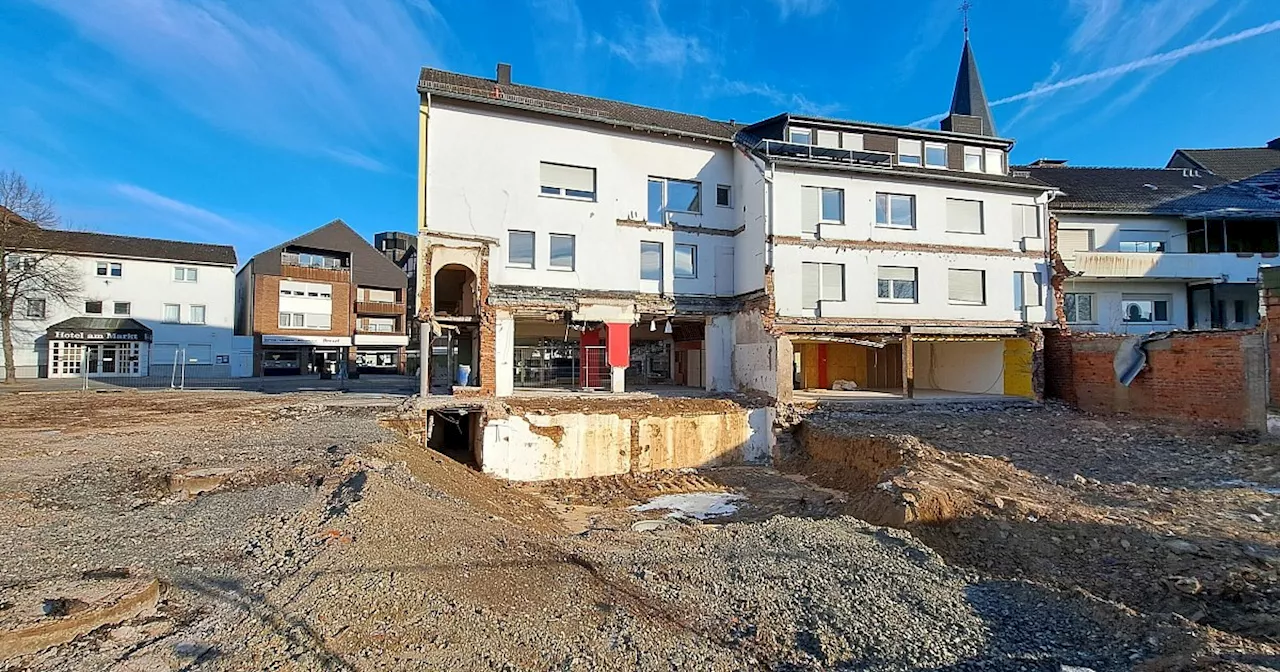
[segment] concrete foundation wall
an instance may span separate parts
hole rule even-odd
[[[529,414],[490,419],[484,427],[479,457],[482,470],[491,475],[511,480],[530,481],[566,478],[581,478],[668,469],[767,461],[772,451],[774,410],[768,407],[737,412],[673,416],[660,416],[632,419],[613,414]]]
[[[705,334],[705,386],[708,391],[729,392],[735,390],[733,364],[734,336],[734,317],[727,315],[718,315],[707,319]]]

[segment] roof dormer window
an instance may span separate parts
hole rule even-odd
[[[903,165],[918,166],[922,165],[923,160],[922,151],[922,142],[917,140],[898,139],[898,164]]]
[[[789,129],[788,141],[796,144],[811,145],[813,137],[811,129],[791,127]]]

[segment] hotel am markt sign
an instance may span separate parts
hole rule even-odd
[[[150,342],[152,338],[152,330],[135,320],[73,318],[51,326],[46,330],[46,336],[49,340],[89,342]]]

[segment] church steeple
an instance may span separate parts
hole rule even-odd
[[[993,137],[997,136],[988,102],[983,89],[975,58],[969,40],[968,19],[966,10],[964,25],[965,38],[949,115],[941,123],[942,130],[984,135]],[[963,9],[967,10],[967,1]]]

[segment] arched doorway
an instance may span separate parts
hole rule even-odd
[[[435,273],[433,281],[433,314],[437,316],[460,317],[473,317],[478,315],[476,275],[471,269],[459,264],[447,264]]]
[[[434,272],[432,283],[432,330],[429,366],[430,387],[433,392],[441,393],[457,386],[479,386],[479,294],[476,273],[465,265],[450,262]]]

